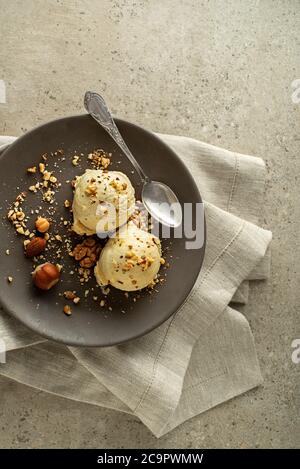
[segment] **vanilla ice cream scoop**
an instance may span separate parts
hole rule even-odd
[[[133,222],[129,222],[128,225],[123,226],[115,237],[109,239],[102,251],[98,262],[95,268],[95,274],[98,284],[101,286],[111,285],[118,289],[126,291],[134,291],[142,289],[152,284],[157,276],[160,266],[163,261],[161,257],[161,249],[160,240],[151,234],[138,228]]]
[[[88,235],[104,233],[108,233],[125,224],[133,212],[135,207],[135,191],[130,181],[126,175],[121,172],[115,171],[92,170],[88,169],[85,173],[76,179],[75,187],[75,191],[72,208],[73,212],[73,230],[80,235]]]

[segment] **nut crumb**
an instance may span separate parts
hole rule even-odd
[[[79,158],[80,159],[78,155],[75,155],[72,160],[73,167],[74,166],[78,166],[79,162]]]
[[[68,290],[69,291],[65,291],[63,294],[66,299],[70,300],[74,300],[75,297],[76,299],[76,292],[75,292]]]
[[[36,173],[37,168],[35,167],[37,166],[35,166],[27,168],[27,172],[32,174]]]
[[[13,277],[9,276],[7,278],[8,283],[12,283],[13,281]]]
[[[68,315],[69,317],[72,313],[72,311],[70,306],[69,305],[65,305],[63,309],[64,314]]]
[[[6,255],[10,255],[10,250],[8,249],[5,251]]]

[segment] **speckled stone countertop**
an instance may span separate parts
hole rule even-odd
[[[292,340],[300,338],[299,323],[300,206],[299,201],[299,144],[300,92],[295,91],[300,85],[300,37],[300,5],[298,1],[270,2],[266,0],[237,1],[159,0],[44,1],[42,8],[34,1],[0,0],[1,22],[0,47],[0,134],[18,135],[43,122],[63,115],[83,112],[82,97],[85,89],[93,89],[105,95],[114,113],[155,131],[187,135],[243,153],[258,155],[265,159],[268,170],[265,205],[262,209],[262,224],[273,231],[271,280],[266,283],[258,282],[252,286],[249,303],[242,309],[253,329],[264,379],[262,386],[189,421],[158,441],[136,418],[112,411],[70,401],[35,390],[0,377],[1,409],[0,447],[105,447],[109,448],[288,447],[300,446],[299,426],[296,421],[300,403],[296,387],[300,366],[292,362]]]

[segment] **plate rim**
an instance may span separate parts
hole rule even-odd
[[[165,322],[176,315],[181,308],[182,308],[189,298],[197,281],[203,265],[206,250],[207,236],[207,231],[205,211],[205,206],[203,204],[204,210],[204,240],[202,248],[202,260],[194,280],[185,298],[173,312],[167,317],[165,317],[154,326],[150,326],[142,332],[134,334],[129,338],[116,342],[112,341],[111,344],[108,340],[106,344],[92,343],[86,344],[81,341],[73,341],[71,340],[65,341],[61,338],[55,337],[55,334],[41,332],[38,328],[33,325],[29,325],[24,321],[10,308],[7,305],[4,298],[0,296],[0,306],[4,312],[16,319],[24,326],[39,336],[46,339],[68,346],[99,348],[121,345],[127,343],[144,336],[159,327]],[[155,133],[138,124],[132,122],[122,118],[114,117],[116,124],[121,123],[138,130],[142,130],[160,143],[177,161],[186,171],[193,185],[198,198],[199,204],[203,202],[199,189],[189,169],[182,160],[171,147],[167,144]],[[90,118],[89,114],[74,114],[52,119],[34,127],[19,137],[16,138],[12,143],[4,145],[0,148],[0,167],[1,161],[6,152],[7,152],[21,141],[40,129],[49,125],[62,121],[66,121],[71,119]]]

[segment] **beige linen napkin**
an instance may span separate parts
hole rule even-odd
[[[207,244],[205,258],[202,270],[191,294],[178,312],[160,327],[143,337],[126,344],[103,349],[66,347],[44,339],[34,334],[5,313],[0,310],[0,337],[5,341],[8,351],[6,364],[0,364],[0,374],[45,391],[76,400],[115,409],[137,415],[158,438],[184,421],[261,383],[262,379],[258,363],[252,334],[246,318],[230,306],[234,303],[247,303],[249,280],[267,278],[269,274],[271,233],[257,226],[259,213],[263,198],[265,167],[261,159],[224,150],[189,138],[166,135],[159,135],[183,160],[193,175],[204,199],[207,225]],[[0,138],[0,145],[10,141],[6,138]]]

